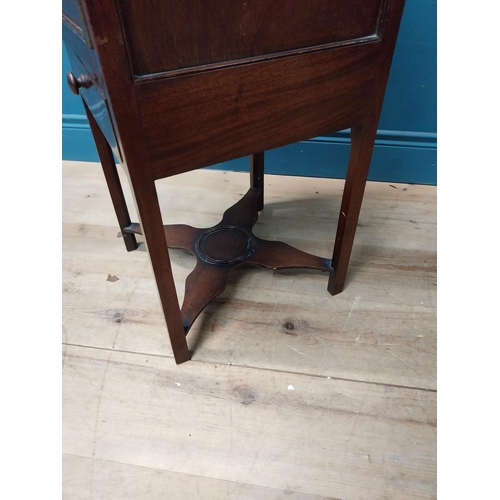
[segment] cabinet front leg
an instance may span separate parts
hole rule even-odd
[[[154,180],[150,176],[146,177],[144,170],[135,180],[132,173],[130,178],[135,198],[143,235],[145,239],[152,266],[161,304],[165,318],[175,360],[177,364],[190,360],[190,354],[188,347],[172,271],[164,229]]]
[[[340,293],[343,289],[360,211],[373,150],[377,127],[377,121],[373,120],[363,125],[351,128],[351,148],[341,208],[339,216],[332,261],[332,266],[334,270],[330,275],[328,286],[328,291],[333,295]]]

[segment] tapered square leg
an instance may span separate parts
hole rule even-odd
[[[124,229],[130,225],[131,221],[114,159],[112,151],[106,139],[84,100],[82,99],[98,153],[105,178],[122,234],[127,251],[132,251],[137,249],[138,245],[134,234],[124,232]]]
[[[377,127],[377,121],[373,120],[363,125],[351,128],[351,146],[349,162],[334,246],[332,262],[333,271],[330,275],[328,286],[328,291],[333,295],[340,293],[343,289],[360,211],[373,150]]]
[[[141,224],[141,231],[145,239],[161,303],[175,360],[179,364],[189,360],[190,356],[186,339],[186,329],[184,328],[172,271],[161,213],[154,181],[148,169],[141,170],[129,168],[129,176],[135,198],[138,213]]]
[[[250,156],[250,184],[252,188],[260,189],[261,191],[259,196],[258,207],[258,211],[262,210],[264,206],[264,152],[260,152]]]

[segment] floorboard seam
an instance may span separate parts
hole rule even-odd
[[[368,384],[389,387],[393,387],[402,389],[417,390],[433,393],[437,393],[437,389],[386,383],[373,381],[361,380],[339,377],[333,376],[319,375],[272,368],[260,367],[256,367],[231,363],[226,363],[214,361],[192,360],[189,363],[214,364],[232,366],[254,370],[268,371],[272,372],[303,376],[307,377],[325,379]],[[123,350],[110,348],[68,343],[63,343],[61,345],[73,347],[78,347],[98,350],[116,352],[128,354],[134,354],[144,356],[151,356],[168,359],[174,359],[173,356]]]

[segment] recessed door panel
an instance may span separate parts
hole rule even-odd
[[[138,77],[170,71],[269,55],[371,36],[376,33],[381,5],[381,0],[214,0],[117,0],[133,73]]]

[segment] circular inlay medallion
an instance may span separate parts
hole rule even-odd
[[[248,232],[240,228],[232,226],[219,226],[203,234],[196,243],[196,251],[200,257],[207,262],[213,264],[232,264],[242,262],[252,254],[254,250],[254,239]]]

